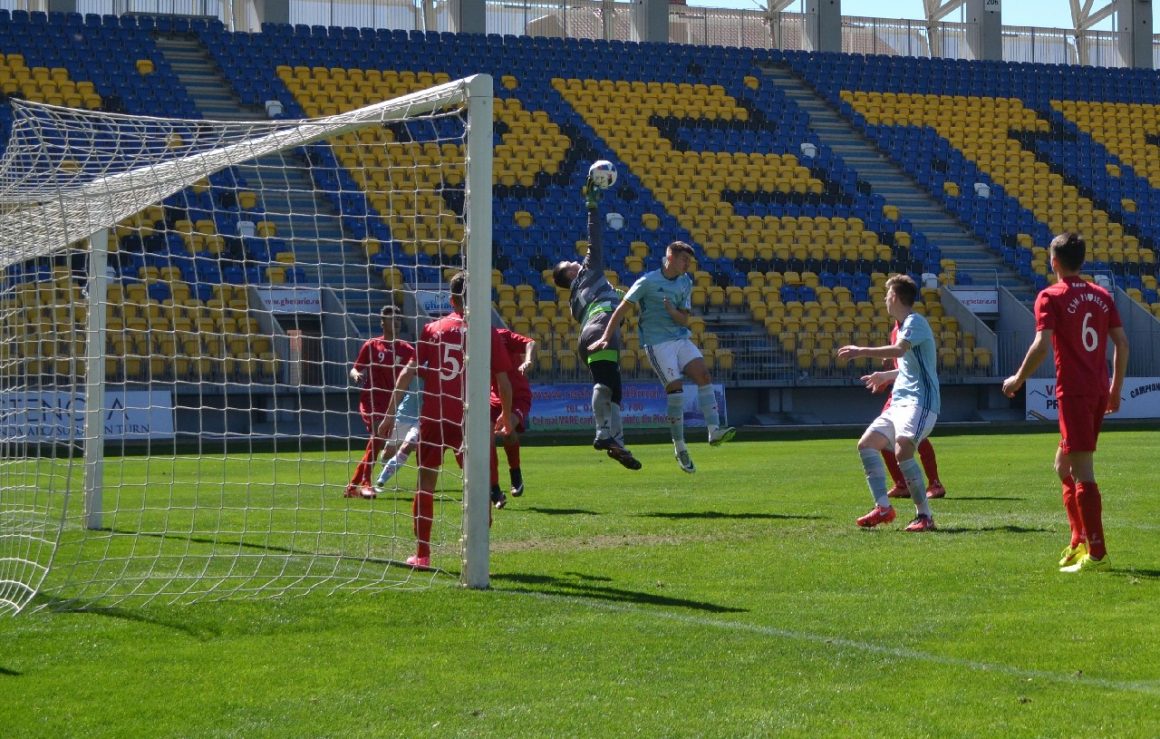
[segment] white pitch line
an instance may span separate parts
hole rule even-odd
[[[541,593],[514,593],[506,591],[510,595],[529,595],[546,600],[565,601],[605,610],[651,616],[666,620],[730,631],[745,632],[779,638],[832,646],[893,657],[1026,679],[1034,679],[1079,686],[1150,695],[1160,695],[1160,680],[1146,681],[1126,681],[1037,670],[949,657],[916,650],[853,640],[841,637],[828,636],[746,623],[671,613],[620,603],[602,602],[576,596],[566,596]]]

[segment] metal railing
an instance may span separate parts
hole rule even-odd
[[[640,41],[634,14],[640,3],[609,0],[485,0],[485,21],[487,33],[601,40]],[[669,39],[672,43],[810,51],[804,13],[676,6],[670,7]],[[844,52],[974,60],[971,49],[980,32],[977,23],[844,16],[841,48]],[[290,0],[289,19],[294,24],[451,32],[457,31],[451,1],[443,0]],[[1002,26],[1003,57],[1005,61],[1119,67],[1126,66],[1119,47],[1123,32],[1016,26]],[[235,3],[228,0],[77,0],[77,11],[83,14],[144,14],[216,17],[232,29]],[[0,0],[0,8],[11,10],[44,10],[43,0]],[[1160,69],[1160,33],[1153,37],[1153,66]]]

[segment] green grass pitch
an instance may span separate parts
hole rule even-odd
[[[451,576],[438,576],[428,589],[166,605],[43,611],[0,620],[0,733],[6,736],[1058,736],[1154,736],[1160,733],[1160,585],[1154,432],[1107,430],[1097,457],[1112,572],[1080,577],[1060,574],[1054,565],[1068,532],[1051,464],[1057,434],[935,436],[947,498],[933,503],[938,532],[905,534],[911,506],[903,500],[897,522],[877,530],[858,530],[853,519],[871,507],[853,439],[738,441],[717,450],[694,443],[695,476],[680,472],[667,445],[634,445],[645,469],[635,474],[582,446],[534,446],[523,449],[527,494],[494,515],[491,591],[462,591]]]

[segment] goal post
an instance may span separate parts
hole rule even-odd
[[[0,166],[0,513],[0,614],[67,601],[192,602],[203,598],[266,597],[313,592],[429,587],[440,582],[487,588],[492,170],[492,79],[484,74],[420,89],[417,83],[386,88],[367,70],[364,88],[344,91],[338,114],[298,120],[208,121],[109,114],[13,100],[14,123]],[[344,493],[372,448],[349,371],[365,340],[382,333],[381,308],[395,305],[397,337],[414,344],[424,324],[447,310],[447,281],[460,269],[468,276],[464,470],[447,455],[436,496],[429,570],[405,564],[417,547],[412,505],[418,455],[411,455],[373,500]],[[328,87],[325,80],[304,78],[286,82],[304,109]]]

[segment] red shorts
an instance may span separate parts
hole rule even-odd
[[[1059,447],[1065,455],[1075,452],[1095,452],[1098,437],[1108,404],[1108,394],[1095,396],[1070,396],[1058,397],[1058,418],[1061,437]]]
[[[462,465],[463,427],[461,421],[436,420],[424,418],[420,423],[420,434],[417,459],[420,467],[431,469],[441,469],[445,450],[450,449],[455,453],[457,461]]]
[[[518,433],[522,433],[526,431],[526,421],[529,415],[532,401],[531,397],[518,397],[513,398],[511,411],[512,421],[515,426],[514,431]],[[501,401],[497,398],[493,398],[490,405],[491,413],[491,418],[493,425],[499,418],[502,408]]]

